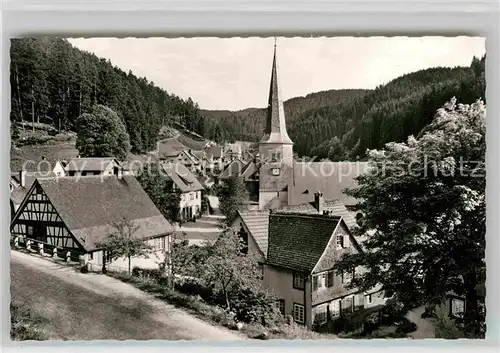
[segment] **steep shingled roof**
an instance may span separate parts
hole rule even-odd
[[[317,263],[325,250],[337,226],[341,220],[341,217],[292,213],[271,213],[269,219],[269,239],[268,247],[267,262],[272,265],[304,273],[311,273]]]
[[[116,231],[113,225],[114,222],[120,222],[124,219],[128,219],[140,228],[133,235],[144,239],[170,233],[174,229],[156,207],[136,179],[128,175],[121,178],[114,176],[87,176],[78,178],[70,177],[43,179],[38,179],[37,182],[45,193],[65,224],[81,245],[88,251],[96,250],[96,243],[102,241],[110,234]]]
[[[246,227],[257,244],[260,250],[266,258],[267,257],[268,241],[269,211],[237,211]]]
[[[110,164],[114,162],[119,165],[121,164],[113,157],[91,157],[87,158],[75,158],[69,161],[66,167],[67,171],[102,171],[107,168]]]
[[[185,166],[181,163],[172,163],[168,162],[161,165],[163,169],[167,175],[180,190],[185,193],[186,192],[199,191],[204,189],[203,187],[193,173]]]
[[[237,159],[235,159],[227,165],[225,169],[219,174],[218,178],[220,179],[224,179],[232,177],[240,177],[243,169],[245,165],[241,160]]]
[[[347,195],[343,191],[347,188],[353,188],[357,186],[356,177],[368,171],[368,163],[364,162],[295,162],[293,170],[293,180],[290,181],[289,196],[289,204],[299,204],[307,202],[311,202],[314,198],[314,193],[318,190],[322,191],[325,199],[337,199],[341,201],[346,205],[352,205],[356,203],[355,199]]]
[[[223,147],[219,146],[211,146],[207,148],[205,152],[207,157],[210,158],[219,158],[223,157]]]
[[[349,228],[356,226],[356,221],[355,217],[352,212],[350,212],[342,202],[338,200],[323,200],[323,210],[328,212],[334,216],[338,216],[343,218],[346,224]],[[291,205],[281,208],[274,210],[274,212],[287,213],[318,214],[318,210],[313,202],[310,202],[297,205]]]

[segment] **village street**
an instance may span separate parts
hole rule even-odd
[[[179,340],[205,339],[210,340],[236,340],[244,338],[228,330],[216,327],[198,319],[183,311],[129,285],[104,275],[78,273],[72,268],[47,260],[11,250],[11,298],[14,303],[26,303],[45,319],[41,327],[51,335],[50,339],[81,340],[119,339],[146,340],[154,339]]]

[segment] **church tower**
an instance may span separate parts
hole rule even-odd
[[[265,128],[263,136],[259,143],[259,155],[261,163],[259,170],[259,209],[265,208],[272,204],[276,207],[288,204],[288,185],[293,176],[293,143],[286,130],[285,116],[283,102],[280,89],[278,73],[276,49],[276,44],[275,42],[268,102]]]
[[[274,50],[274,54],[272,66],[271,77],[265,128],[263,136],[259,143],[259,153],[261,161],[269,162],[273,161],[280,162],[290,165],[293,163],[293,143],[286,130],[286,126],[284,109],[279,82],[277,63],[276,46],[275,42]]]

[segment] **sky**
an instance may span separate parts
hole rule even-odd
[[[237,110],[253,107],[263,107],[267,106],[273,51],[275,41],[274,37],[228,38],[198,37],[194,38],[73,38],[68,40],[75,46],[109,60],[127,73],[130,69],[136,76],[145,77],[160,87],[185,99],[190,97],[203,109]],[[442,66],[446,67],[469,66],[474,56],[481,57],[485,52],[485,39],[478,37],[346,37],[284,38],[278,37],[276,41],[279,76],[283,100],[331,89],[372,89],[404,74],[428,68]]]

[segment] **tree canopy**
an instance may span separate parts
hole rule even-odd
[[[143,188],[155,205],[169,222],[174,223],[178,221],[178,215],[180,203],[180,192],[173,192],[171,186],[160,166],[157,164],[152,163],[145,166],[140,170],[137,176],[137,179]]]
[[[478,301],[477,285],[485,281],[485,121],[486,107],[481,100],[469,105],[458,104],[454,98],[437,111],[433,120],[416,139],[411,135],[405,143],[387,143],[384,150],[372,150],[368,153],[371,171],[358,177],[358,187],[346,192],[360,201],[354,209],[361,212],[358,233],[366,238],[363,242],[364,252],[346,257],[336,265],[337,270],[346,270],[360,266],[366,270],[352,282],[364,291],[381,283],[388,296],[393,296],[409,310],[419,305],[438,304],[444,301],[447,294],[452,293],[466,297],[466,310],[463,327],[467,335],[478,337],[484,334],[484,312]]]
[[[115,111],[109,108],[101,105],[95,105],[90,113],[85,113],[78,117],[76,124],[77,134],[76,147],[82,157],[115,157],[121,161],[125,160],[130,149],[130,138],[122,121]]]
[[[95,245],[100,249],[109,254],[113,260],[115,260],[124,257],[128,259],[128,273],[131,274],[131,257],[142,257],[147,256],[151,249],[149,245],[144,240],[135,236],[139,226],[133,224],[133,222],[128,219],[123,219],[122,221],[113,223],[115,231],[109,235],[106,239]]]
[[[217,188],[217,195],[219,199],[219,206],[220,210],[225,217],[225,223],[228,225],[232,225],[237,216],[237,211],[242,209],[245,207],[244,202],[249,199],[248,192],[242,178],[241,177],[231,176],[223,181],[223,183]]]
[[[13,124],[40,122],[52,125],[60,132],[64,130],[74,131],[76,127],[76,118],[85,113],[89,113],[94,105],[103,105],[109,107],[122,117],[130,137],[132,152],[143,153],[155,149],[159,130],[162,126],[180,123],[203,135],[203,120],[199,113],[198,105],[191,99],[184,100],[173,94],[166,91],[147,79],[135,76],[131,71],[126,72],[113,65],[110,61],[76,48],[66,39],[54,37],[32,38],[12,39],[10,51],[11,112],[10,117]]]

